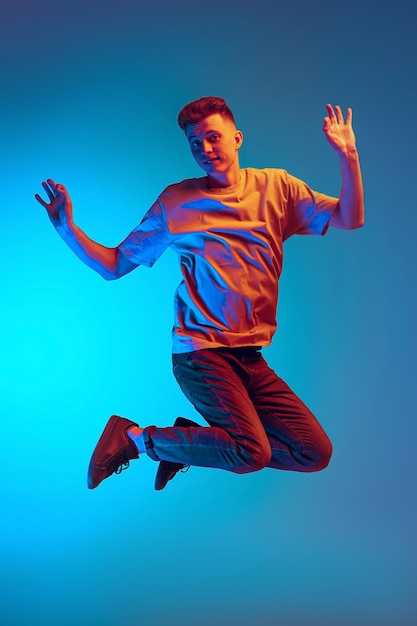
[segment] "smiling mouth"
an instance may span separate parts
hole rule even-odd
[[[209,165],[214,161],[220,160],[217,158],[219,157],[215,157],[211,159],[209,159],[203,162],[203,165]]]

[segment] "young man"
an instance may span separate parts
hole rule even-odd
[[[340,158],[342,181],[340,198],[334,198],[314,191],[302,181],[279,169],[240,168],[238,156],[243,137],[225,100],[208,96],[187,104],[180,112],[178,122],[185,133],[195,160],[205,173],[204,177],[185,180],[166,188],[138,225],[118,247],[107,248],[91,240],[73,221],[71,200],[64,186],[49,180],[42,184],[50,202],[35,197],[45,208],[58,233],[80,259],[107,279],[118,279],[140,265],[151,266],[169,246],[178,254],[183,278],[175,293],[175,324],[173,330],[173,372],[182,390],[209,425],[203,427],[184,418],[178,418],[172,427],[141,426],[117,415],[110,418],[93,453],[88,470],[88,487],[94,489],[105,478],[129,466],[130,460],[146,455],[159,462],[155,488],[162,489],[179,470],[192,465],[220,468],[237,473],[252,472],[266,467],[307,472],[317,471],[327,467],[331,454],[331,443],[315,417],[287,385],[267,366],[260,349],[270,344],[276,328],[276,310],[284,240],[295,234],[324,234],[330,226],[347,229],[360,228],[364,222],[363,188],[350,108],[345,121],[340,107],[327,106],[328,115],[324,119],[324,135]]]

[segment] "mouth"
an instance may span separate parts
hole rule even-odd
[[[213,158],[205,160],[203,163],[203,165],[210,165],[215,161],[219,160],[219,158],[217,157],[213,157]]]

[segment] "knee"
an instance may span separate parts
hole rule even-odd
[[[263,469],[268,466],[271,460],[272,453],[269,444],[267,445],[261,445],[254,447],[246,448],[242,453],[243,464],[236,469],[236,472],[241,474],[254,472]]]
[[[327,437],[322,440],[315,450],[309,457],[309,471],[313,472],[318,471],[325,469],[328,465],[330,461],[332,454],[332,445],[329,439]]]

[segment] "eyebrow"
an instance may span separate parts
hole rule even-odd
[[[205,131],[203,134],[205,135],[213,133],[220,134],[221,134],[220,131],[213,129],[212,129]],[[198,136],[193,134],[188,137],[189,141],[190,140],[197,137]]]

